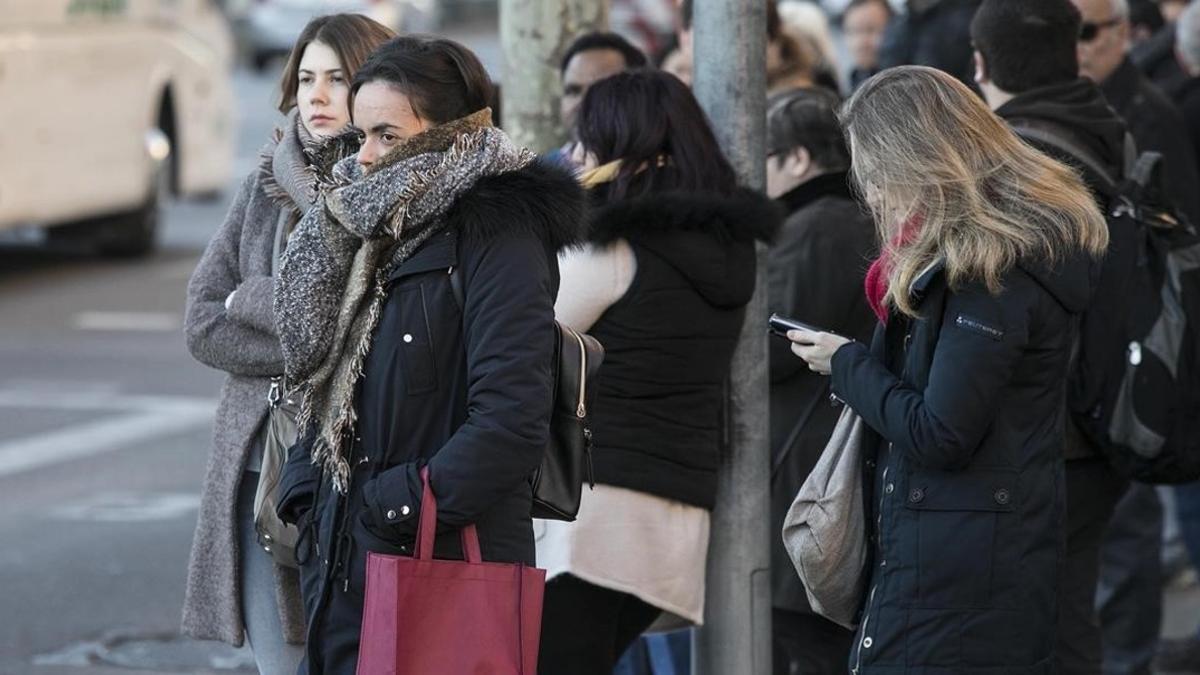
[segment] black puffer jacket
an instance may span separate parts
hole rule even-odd
[[[940,263],[917,279],[911,290],[921,319],[910,320],[895,315],[877,332],[870,348],[854,342],[837,350],[832,363],[832,390],[863,417],[869,429],[864,468],[870,549],[870,582],[850,667],[863,674],[984,675],[1029,675],[1052,672],[1056,618],[1056,595],[1063,542],[1064,500],[1063,453],[1067,367],[1076,316],[1088,303],[1096,267],[1086,256],[1076,255],[1051,270],[1041,265],[1022,265],[1007,272],[998,296],[971,282],[952,292]]]
[[[591,410],[596,482],[632,489],[710,509],[714,504],[719,460],[725,380],[755,283],[755,240],[769,239],[783,216],[775,204],[760,194],[743,189],[732,195],[667,192],[611,202],[593,211],[592,240],[599,245],[623,238],[631,245],[637,260],[636,276],[624,296],[601,316],[588,332],[605,346],[606,356],[598,376],[596,398]]]
[[[367,553],[411,554],[423,490],[419,470],[428,465],[439,508],[435,556],[461,559],[458,528],[476,523],[484,560],[534,564],[530,478],[545,451],[553,392],[554,302],[558,286],[557,249],[578,239],[585,222],[583,192],[570,175],[539,163],[522,170],[480,179],[446,214],[446,230],[430,239],[390,274],[390,287],[356,398],[357,436],[351,450],[352,477],[348,497],[339,497],[319,481],[302,444],[289,459],[280,489],[282,513],[317,496],[315,509],[301,515],[301,525],[314,524],[317,547],[301,571],[309,617],[308,673],[334,675],[354,672],[358,649]],[[456,267],[461,275],[464,301],[461,310],[447,273]]]
[[[921,65],[937,68],[953,75],[970,87],[974,88],[970,23],[982,0],[908,0],[908,12],[893,18],[889,23],[880,52],[880,69],[904,65]]]

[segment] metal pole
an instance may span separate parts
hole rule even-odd
[[[747,308],[741,338],[731,366],[729,450],[720,467],[716,507],[713,511],[708,563],[705,623],[693,640],[693,659],[696,675],[770,675],[771,669],[770,558],[770,530],[768,414],[768,370],[765,247],[758,246],[756,292]],[[717,136],[744,185],[762,190],[765,182],[766,0],[696,0],[694,8],[694,91],[710,119]]]
[[[517,144],[542,152],[558,147],[567,139],[560,121],[559,103],[561,95],[560,61],[571,41],[582,32],[604,29],[607,25],[608,0],[500,0],[500,30],[504,61],[502,84],[503,125]]]

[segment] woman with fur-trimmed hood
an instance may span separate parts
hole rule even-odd
[[[563,287],[555,307],[558,320],[599,340],[607,349],[589,409],[596,487],[584,492],[576,522],[539,521],[538,560],[548,573],[538,673],[545,675],[611,674],[615,659],[664,611],[694,623],[702,623],[710,511],[714,504],[723,427],[724,387],[756,278],[755,241],[771,238],[783,217],[779,208],[762,194],[740,188],[693,94],[677,77],[658,71],[619,74],[591,86],[582,105],[577,131],[591,171],[582,178],[592,195],[589,244],[562,257]]]
[[[327,176],[321,199],[294,233],[282,266],[275,307],[289,381],[300,388],[302,441],[293,450],[281,477],[279,511],[284,520],[297,523],[314,547],[299,553],[309,619],[307,673],[353,673],[358,653],[367,553],[411,555],[420,511],[423,469],[427,467],[439,509],[435,556],[460,559],[459,528],[476,524],[485,561],[534,563],[530,481],[548,443],[556,333],[553,305],[558,285],[557,250],[575,241],[584,221],[582,190],[570,175],[540,163],[490,123],[490,79],[474,54],[454,41],[426,37],[400,37],[380,47],[360,70],[353,84],[353,120],[364,141],[357,155],[340,161]],[[462,282],[461,305],[452,284],[452,273]]]

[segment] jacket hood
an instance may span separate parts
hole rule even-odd
[[[738,307],[748,302],[755,288],[755,241],[770,242],[778,230],[784,215],[781,206],[758,192],[742,188],[729,195],[675,191],[669,191],[605,204],[594,209],[589,240],[602,246],[622,238],[650,251],[678,270],[707,301],[717,307]]]
[[[1084,144],[1117,171],[1122,167],[1126,127],[1119,115],[1111,108],[1098,87],[1087,79],[1079,78],[1074,81],[1037,88],[1020,94],[996,110],[997,115],[1010,122],[1021,119],[1039,120],[1056,124],[1074,131],[1076,139]]]
[[[585,234],[587,209],[585,193],[573,176],[562,168],[544,159],[540,159],[521,169],[480,178],[471,189],[464,193],[445,216],[458,224],[460,235],[468,240],[487,240],[503,233],[510,233],[518,229],[531,232],[543,240],[551,251],[580,243]]]
[[[1018,266],[1030,276],[1064,307],[1069,313],[1081,313],[1088,307],[1098,280],[1101,266],[1101,261],[1082,251],[1075,250],[1053,264],[1043,259],[1022,262]]]

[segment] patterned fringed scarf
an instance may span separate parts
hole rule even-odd
[[[423,243],[445,226],[443,214],[482,177],[522,169],[535,159],[533,153],[515,146],[503,132],[491,126],[491,110],[486,108],[470,116],[432,128],[406,141],[364,172],[352,155],[339,161],[322,184],[316,207],[307,211],[290,238],[277,283],[275,311],[289,383],[298,384],[302,394],[300,433],[317,432],[311,451],[312,462],[322,466],[338,492],[346,493],[350,471],[346,447],[356,422],[354,394],[372,344],[374,331],[387,295],[386,281],[391,270],[407,259]]]

